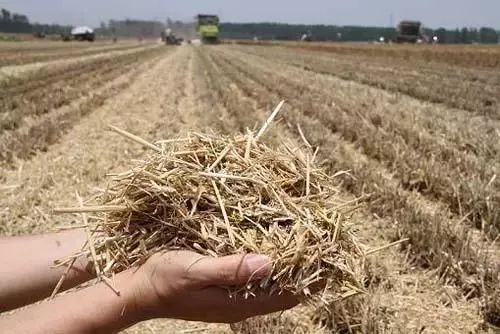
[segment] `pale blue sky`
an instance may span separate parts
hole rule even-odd
[[[258,0],[248,1],[226,0],[195,0],[191,1],[159,0],[0,0],[0,6],[27,14],[32,21],[53,23],[97,25],[101,20],[128,18],[155,19],[163,20],[167,16],[177,19],[185,20],[193,17],[199,12],[218,13],[223,21],[240,22],[259,22],[266,21],[309,24],[366,25],[387,26],[391,21],[391,13],[394,25],[400,19],[419,19],[428,27],[436,28],[442,26],[449,28],[465,26],[491,26],[500,30],[500,0],[411,0],[316,0],[302,1],[280,0]]]

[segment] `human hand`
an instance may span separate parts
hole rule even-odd
[[[298,304],[297,298],[290,294],[270,295],[264,293],[247,299],[239,296],[230,297],[227,290],[220,286],[241,286],[252,280],[257,280],[267,276],[271,268],[268,257],[258,255],[236,255],[218,258],[207,257],[189,251],[177,251],[154,255],[132,276],[133,299],[131,302],[141,321],[156,318],[168,318],[219,323],[235,323],[251,317],[289,309]]]

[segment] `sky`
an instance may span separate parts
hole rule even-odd
[[[0,0],[0,6],[27,15],[33,22],[96,26],[103,20],[128,18],[165,20],[166,17],[183,20],[189,20],[199,13],[214,13],[219,15],[224,22],[273,22],[315,24],[382,26],[394,25],[401,19],[417,19],[423,22],[425,26],[432,28],[445,27],[445,28],[490,26],[500,30],[500,0],[417,0],[314,0],[304,1],[282,0],[258,0],[248,1],[226,0],[195,0],[189,1],[165,0]]]

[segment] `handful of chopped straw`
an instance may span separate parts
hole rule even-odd
[[[60,209],[54,211],[79,213],[94,212],[93,217],[83,219],[88,226],[89,239],[80,252],[60,264],[69,265],[77,257],[85,254],[93,261],[98,277],[105,280],[113,274],[140,264],[157,252],[175,250],[188,250],[215,257],[241,253],[265,254],[272,259],[273,269],[270,275],[259,282],[249,283],[243,287],[229,287],[232,293],[244,292],[247,297],[262,289],[276,294],[286,290],[310,300],[312,296],[310,287],[318,284],[325,287],[321,293],[343,299],[361,291],[353,266],[363,254],[352,235],[341,211],[349,205],[339,200],[334,178],[315,165],[316,152],[306,151],[284,143],[275,150],[259,141],[283,103],[282,102],[257,134],[249,131],[246,135],[226,136],[211,134],[190,133],[186,138],[162,141],[153,144],[117,128],[113,130],[152,149],[152,154],[128,171],[114,175],[108,187],[97,196],[98,206]]]

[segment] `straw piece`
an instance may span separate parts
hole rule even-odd
[[[212,180],[212,184],[218,201],[219,202],[219,206],[223,215],[224,221],[226,225],[227,232],[232,245],[234,246],[235,244],[235,239],[227,214],[223,201],[221,197],[220,192],[215,182],[215,181]]]
[[[55,287],[49,299],[53,299],[59,292],[70,271],[74,266],[78,258],[78,256],[74,256],[70,261],[58,282]],[[88,220],[86,215],[82,214],[83,225],[88,231]],[[76,194],[77,198],[80,204],[80,206],[83,206],[83,202],[81,197],[80,197],[78,193]],[[83,251],[86,247],[88,243],[88,239],[83,245],[79,251]]]
[[[411,239],[406,238],[383,246],[370,250],[365,252],[365,256],[367,256],[380,252],[384,250],[398,245],[409,241]]]
[[[267,120],[266,120],[264,124],[258,133],[255,137],[254,141],[258,141],[260,138],[266,131],[269,126],[273,121],[283,106],[285,102],[285,100],[282,100],[274,110]]]
[[[248,161],[250,157],[250,155],[252,144],[254,140],[254,139],[253,135],[249,129],[247,129],[247,135],[245,151],[244,158]]]
[[[69,272],[73,267],[77,259],[77,257],[74,257],[67,266],[66,269],[59,280],[54,289],[49,299],[53,299],[59,292],[63,284],[66,279]],[[82,247],[82,249],[86,247],[86,245],[85,243]]]
[[[228,152],[232,149],[232,145],[231,144],[227,146],[226,147],[223,151],[222,151],[217,159],[207,170],[207,172],[209,172],[215,168],[224,158]]]
[[[159,144],[168,144],[182,142],[190,141],[192,139],[190,138],[177,138],[177,139],[159,140],[154,143]]]
[[[111,125],[108,125],[108,128],[113,131],[127,138],[140,144],[144,146],[152,149],[158,152],[161,152],[162,150],[161,148],[151,143],[150,143],[143,139],[124,130],[123,130]]]
[[[306,156],[306,196],[307,198],[310,194],[310,172],[311,174],[310,165],[310,159],[308,153]]]
[[[312,149],[312,146],[306,138],[300,126],[301,125],[297,123],[297,128],[300,136],[305,145],[309,148]]]
[[[55,208],[51,211],[56,214],[71,213],[85,213],[96,212],[94,213],[101,212],[107,212],[126,211],[127,207],[126,206],[114,205],[104,205],[102,206],[92,206],[78,207],[56,208]]]
[[[265,185],[264,183],[259,180],[254,179],[252,178],[226,174],[222,173],[221,173],[220,173],[200,172],[199,175],[204,176],[217,178],[224,179],[229,179],[242,181],[246,181],[259,184]]]
[[[96,254],[93,237],[91,233],[89,228],[86,228],[86,233],[90,248],[93,262],[97,277],[99,278],[101,275],[101,271],[98,265],[97,255]]]

